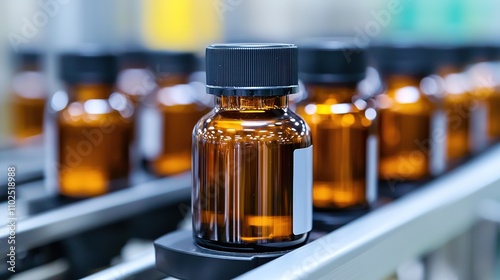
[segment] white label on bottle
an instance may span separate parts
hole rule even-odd
[[[140,147],[144,158],[149,159],[153,159],[158,156],[161,152],[162,137],[163,131],[162,120],[160,112],[154,108],[150,108],[145,106],[146,107],[141,108],[140,115],[140,123],[139,121],[140,129]]]
[[[312,228],[312,191],[313,179],[312,175],[313,169],[313,146],[309,146],[311,147],[294,150],[293,161],[293,234],[298,235],[309,232]]]
[[[50,194],[54,194],[58,192],[58,178],[60,170],[59,156],[57,147],[59,146],[59,131],[56,127],[57,117],[56,113],[49,112],[45,112],[44,117],[43,130],[44,128],[44,144],[46,153],[45,158],[44,174],[45,178],[45,186],[47,190]]]
[[[430,148],[429,152],[430,162],[430,175],[435,176],[442,174],[446,170],[447,128],[447,118],[445,112],[441,110],[434,112],[431,120],[430,133]]]
[[[480,103],[471,110],[470,121],[470,138],[469,140],[471,144],[471,150],[475,153],[480,151],[486,148],[487,144],[487,119],[488,111],[487,107],[484,103]]]
[[[366,183],[366,196],[367,202],[371,205],[376,201],[377,197],[377,172],[378,168],[377,164],[378,162],[377,158],[378,150],[378,143],[377,139],[375,135],[370,135],[367,140],[366,147],[367,154],[366,163],[366,170],[367,174]]]

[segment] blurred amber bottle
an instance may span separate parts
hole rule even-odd
[[[118,57],[119,65],[119,72],[117,76],[116,86],[117,91],[125,95],[132,103],[136,112],[142,104],[145,98],[156,90],[157,86],[154,70],[149,64],[149,56],[150,52],[144,49],[133,49],[122,52]],[[131,140],[131,170],[139,170],[141,166],[141,152],[139,146],[139,140],[141,136],[140,124],[138,118],[139,114],[135,113],[133,119],[132,126],[133,136]]]
[[[500,77],[495,76],[500,75],[500,71],[496,70],[495,60],[500,60],[500,46],[496,45],[484,45],[478,45],[471,47],[473,64],[467,72],[467,74],[471,80],[473,88],[472,93],[478,107],[482,109],[482,116],[480,111],[478,116],[486,119],[488,123],[478,124],[487,134],[486,144],[491,144],[500,140]]]
[[[301,80],[305,83],[308,97],[297,105],[297,113],[303,117],[310,126],[315,147],[313,160],[314,166],[313,204],[315,208],[336,210],[343,209],[360,209],[369,207],[376,200],[377,166],[377,139],[375,133],[376,113],[373,100],[364,100],[357,90],[357,85],[365,76],[367,63],[364,50],[347,41],[327,41],[307,44],[301,47],[299,53],[299,72]]]
[[[193,53],[177,52],[171,52],[157,52],[150,55],[150,67],[154,68],[158,85],[158,89],[146,98],[143,105],[139,112],[140,116],[140,145],[146,167],[157,175],[164,176],[173,175],[190,170],[191,164],[191,137],[193,128],[197,121],[211,109],[199,99],[201,93],[197,92],[193,86],[189,85],[189,77],[196,67],[196,58]]]
[[[297,91],[297,46],[285,44],[230,44],[226,45],[213,45],[207,48],[207,92],[215,96],[215,109],[200,119],[193,131],[193,189],[192,196],[193,234],[196,243],[216,249],[248,251],[268,251],[290,249],[304,244],[312,227],[312,144],[309,129],[304,120],[289,109],[287,95]]]
[[[38,53],[32,52],[23,52],[16,55],[18,68],[18,72],[13,78],[12,88],[11,105],[13,124],[12,122],[13,135],[16,139],[21,140],[33,136],[38,135],[42,133],[43,115],[47,96],[46,91],[46,82],[42,72],[40,60],[42,56]]]
[[[54,184],[61,195],[73,197],[87,197],[105,194],[115,189],[126,187],[128,183],[129,167],[129,151],[132,134],[132,118],[134,111],[131,102],[122,94],[114,92],[114,84],[117,71],[117,62],[115,56],[94,50],[94,51],[71,54],[64,54],[59,57],[60,77],[67,87],[66,92],[60,91],[56,92],[51,99],[47,115],[48,139],[50,161],[46,167],[49,184]]]
[[[495,87],[495,99],[490,104],[489,118],[490,126],[489,125],[490,136],[495,137],[496,141],[500,141],[500,122],[497,120],[500,119],[500,43],[495,46],[495,53],[493,57],[493,61],[491,64],[493,68],[493,72]]]
[[[442,45],[440,46],[433,46],[434,57],[439,65],[436,73],[444,80],[444,88],[443,99],[447,116],[447,161],[449,166],[452,167],[459,163],[474,152],[480,151],[485,147],[486,141],[486,123],[485,106],[484,102],[474,97],[469,76],[464,72],[465,68],[470,61],[470,49],[465,46]]]
[[[438,175],[446,169],[446,116],[439,98],[442,86],[441,80],[436,76],[431,76],[435,69],[435,64],[432,59],[430,49],[419,46],[395,42],[391,44],[372,47],[371,52],[379,71],[386,86],[385,92],[377,96],[377,106],[379,110],[380,124],[379,122],[380,148],[379,176],[381,180],[388,180],[392,182],[415,181]]]

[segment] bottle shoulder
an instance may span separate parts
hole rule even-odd
[[[376,105],[378,109],[383,110],[404,111],[409,113],[416,112],[422,113],[425,112],[431,112],[439,108],[441,101],[439,97],[426,94],[418,87],[406,86],[408,87],[396,88],[389,88],[383,93],[376,96]]]
[[[92,124],[103,122],[103,120],[120,123],[128,123],[132,121],[134,114],[134,107],[130,100],[120,93],[114,93],[107,99],[91,99],[83,101],[77,100],[70,100],[68,93],[61,91],[57,91],[51,98],[48,103],[48,113],[56,118],[59,122],[78,125],[85,124],[93,125]]]
[[[227,111],[214,109],[199,120],[194,129],[194,135],[200,139],[212,140],[235,141],[268,141],[291,142],[310,142],[310,131],[308,126],[304,119],[294,112],[287,109],[282,109],[255,111]]]
[[[150,93],[157,88],[157,84],[153,73],[147,69],[127,69],[122,71],[118,74],[117,79],[116,86],[118,90],[128,96],[130,96],[142,98]]]
[[[43,74],[39,72],[27,71],[16,74],[13,78],[12,83],[12,90],[15,97],[19,99],[30,100],[44,100],[48,97],[45,91],[45,78]]]
[[[207,105],[211,103],[211,100],[206,100],[205,94],[198,92],[198,89],[194,86],[190,84],[179,84],[177,85],[159,87],[154,90],[144,98],[143,104],[148,107],[152,108],[152,107],[164,110],[175,110],[184,108],[194,110],[208,110],[212,108]]]
[[[370,127],[377,117],[376,105],[374,99],[358,99],[353,102],[344,103],[328,102],[314,102],[305,100],[305,101],[297,105],[297,111],[309,124],[313,125],[323,124],[331,126],[359,126]]]

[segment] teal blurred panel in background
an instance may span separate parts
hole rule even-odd
[[[394,20],[384,32],[384,36],[391,37],[405,36],[410,36],[425,40],[445,42],[462,42],[485,41],[499,40],[500,30],[499,28],[500,24],[498,17],[500,10],[500,2],[493,0],[442,0],[438,1],[424,0],[419,1],[404,0],[398,1],[403,7],[402,12],[394,16]],[[390,0],[384,2],[390,2]]]
[[[39,49],[46,53],[46,72],[49,79],[49,92],[53,92],[59,88],[55,74],[54,54],[62,50],[79,48],[87,44],[95,44],[114,49],[138,46],[144,46],[155,49],[160,48],[191,46],[190,50],[202,52],[204,45],[215,41],[239,42],[246,41],[297,42],[307,37],[356,36],[364,44],[388,38],[410,38],[423,41],[454,42],[480,42],[500,40],[500,0],[360,0],[356,1],[306,0],[248,0],[194,0],[179,2],[172,0],[159,1],[115,0],[100,1],[96,0],[12,0],[0,2],[0,15],[4,21],[0,25],[0,101],[0,111],[3,115],[9,89],[9,80],[13,70],[9,58],[14,48],[8,39],[10,34],[22,34],[26,29],[26,21],[33,23],[36,16],[40,22],[33,33],[21,43],[22,47]],[[0,135],[5,134],[5,116],[0,114]],[[179,32],[189,32],[190,36],[180,36]],[[393,12],[389,7],[397,7]],[[43,13],[47,19],[45,23]]]

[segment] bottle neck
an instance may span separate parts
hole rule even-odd
[[[173,75],[158,73],[156,79],[159,87],[168,87],[177,85],[182,84],[188,84],[189,82],[189,75],[183,74],[171,74]]]
[[[400,88],[404,87],[409,86],[419,87],[421,81],[424,77],[425,76],[417,75],[403,75],[395,74],[393,75],[389,75],[385,77],[385,81],[387,85],[388,88]]]
[[[35,63],[27,63],[27,64],[20,65],[22,66],[18,69],[18,72],[41,72],[41,68],[39,64]]]
[[[307,100],[317,103],[349,103],[353,101],[353,97],[357,95],[357,89],[356,84],[338,84],[316,85],[312,84],[310,85],[306,85],[307,95],[308,93]]]
[[[68,92],[70,97],[73,101],[84,101],[92,99],[108,99],[111,94],[113,93],[114,87],[112,84],[74,84],[69,86]]]
[[[438,70],[437,74],[442,77],[446,76],[446,75],[459,73],[463,72],[463,67],[456,66],[452,65],[445,65],[441,67]]]
[[[288,96],[261,97],[251,96],[215,96],[215,108],[221,110],[263,110],[284,109],[288,108]]]

